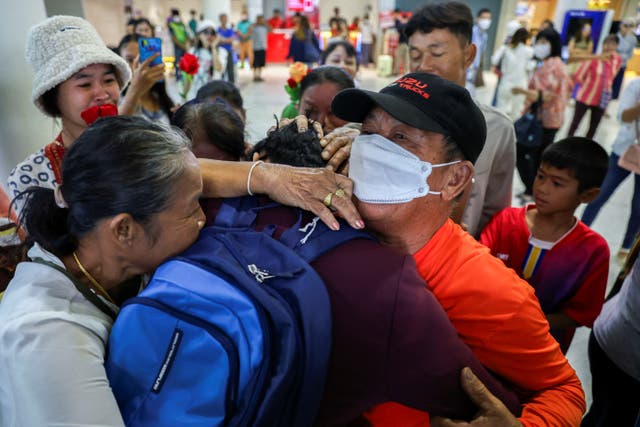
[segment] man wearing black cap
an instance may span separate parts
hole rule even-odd
[[[511,426],[544,424],[562,426],[577,425],[584,409],[584,397],[578,378],[548,330],[548,324],[531,287],[450,219],[453,208],[474,174],[474,163],[481,154],[486,139],[486,125],[481,111],[463,87],[431,74],[412,73],[402,77],[377,93],[356,89],[343,90],[333,99],[332,112],[343,120],[362,123],[362,134],[356,138],[351,148],[349,176],[353,181],[357,207],[369,229],[377,234],[381,241],[402,252],[412,254],[418,266],[418,271],[447,313],[458,333],[484,365],[520,390],[522,399],[531,402],[524,407],[522,417],[518,421],[500,404],[465,379],[464,385],[477,391],[469,395],[484,409],[482,416],[491,423],[481,425]],[[373,425],[426,425],[428,418],[413,411],[405,411],[396,404],[378,406],[368,416]],[[453,425],[440,418],[441,425]]]
[[[405,29],[406,34],[409,40],[410,66],[411,71],[422,71],[432,73],[465,87],[467,69],[472,68],[479,49],[471,42],[474,23],[471,11],[466,4],[454,1],[430,3],[414,12]],[[490,219],[502,209],[511,205],[513,175],[515,167],[515,135],[512,121],[505,115],[493,108],[475,101],[484,114],[487,125],[487,143],[476,164],[475,179],[471,189],[470,198],[466,206],[461,206],[454,218],[462,216],[462,220],[471,234],[477,237]]]
[[[426,72],[434,74],[465,87],[467,69],[473,65],[477,50],[471,40],[474,21],[471,11],[466,4],[453,1],[431,2],[413,13],[404,30],[409,42],[409,67],[412,72]],[[496,109],[475,101],[485,117],[487,128],[487,142],[475,165],[474,181],[467,190],[452,215],[455,221],[464,223],[469,233],[477,237],[492,217],[503,209],[511,205],[513,173],[515,168],[516,144],[513,124],[508,117]],[[348,142],[354,133],[354,129],[345,127],[326,136],[323,144],[326,156],[333,155],[329,163],[331,167],[337,167],[349,154]],[[342,145],[348,145],[339,150]]]

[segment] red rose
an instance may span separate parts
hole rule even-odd
[[[87,125],[90,125],[96,121],[100,117],[114,116],[118,114],[117,106],[113,104],[104,104],[102,105],[97,105],[86,109],[81,112],[81,116]]]
[[[185,53],[180,60],[179,65],[180,70],[192,76],[196,74],[199,68],[199,64],[196,56],[189,53]]]
[[[287,81],[288,86],[293,89],[293,87],[294,89],[297,85],[296,81],[293,78],[289,78]]]

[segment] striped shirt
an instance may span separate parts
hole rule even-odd
[[[576,100],[590,106],[599,106],[601,97],[604,91],[611,92],[612,84],[614,78],[620,68],[622,63],[621,55],[615,54],[609,60],[595,59],[584,61],[578,68],[574,77],[575,84],[581,84],[576,96]]]

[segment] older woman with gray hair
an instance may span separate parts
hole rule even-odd
[[[202,171],[183,133],[139,118],[118,116],[100,119],[81,134],[65,156],[62,169],[62,185],[51,188],[33,187],[27,190],[22,222],[35,244],[28,253],[30,261],[19,264],[0,306],[0,425],[87,425],[122,426],[123,422],[103,366],[108,336],[120,303],[128,296],[137,292],[140,283],[123,285],[138,276],[153,272],[164,260],[183,251],[195,241],[206,221],[198,200],[203,196],[237,196],[269,189],[276,199],[317,210],[329,225],[336,224],[331,211],[317,198],[341,184],[349,197],[333,198],[354,224],[360,220],[350,204],[351,187],[345,177],[326,179],[329,172],[290,168],[273,165],[209,161],[202,161]],[[306,181],[308,191],[302,190],[297,181]],[[316,201],[296,203],[304,198]]]

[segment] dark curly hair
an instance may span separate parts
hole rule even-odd
[[[298,132],[296,121],[291,123],[272,132],[265,138],[254,145],[252,149],[247,156],[250,161],[257,152],[262,159],[268,159],[269,162],[301,167],[324,167],[326,163],[321,157],[322,149],[318,136],[311,125],[306,132]]]

